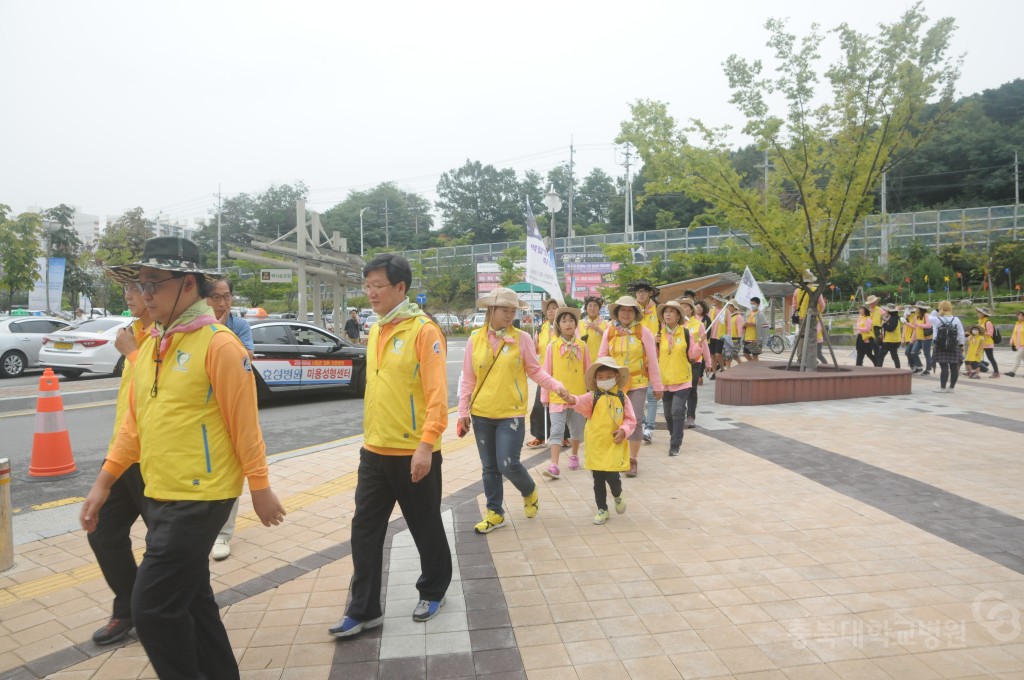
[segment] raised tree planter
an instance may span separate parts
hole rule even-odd
[[[773,362],[743,363],[719,374],[715,382],[715,403],[740,406],[856,398],[892,395],[906,395],[911,393],[912,373],[907,369],[843,366],[837,368],[820,366],[816,372],[801,372],[796,368],[787,370],[784,364]]]

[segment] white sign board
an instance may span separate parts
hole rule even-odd
[[[290,269],[261,269],[260,276],[261,283],[291,283],[293,275],[293,271]]]

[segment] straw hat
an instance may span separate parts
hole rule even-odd
[[[726,307],[731,307],[737,311],[740,311],[740,307],[736,300],[732,299],[727,302]]]
[[[805,269],[802,278],[803,282],[808,283],[813,283],[817,281],[816,275],[809,270],[811,269]]]
[[[975,308],[978,313],[984,316],[988,317],[992,317],[992,313],[988,308],[979,306]]]
[[[674,300],[671,300],[657,306],[657,316],[660,323],[665,324],[663,312],[667,308],[671,308],[677,311],[681,320],[687,317],[682,308],[683,302]],[[689,304],[691,308],[691,313],[693,310],[692,300],[691,302],[687,297],[685,304]]]
[[[619,308],[623,306],[632,307],[636,310],[637,318],[639,318],[644,312],[634,297],[626,295],[619,298],[615,302],[608,305],[609,313],[612,320],[617,320],[617,313]]]
[[[593,391],[597,389],[596,382],[596,373],[599,368],[603,367],[615,369],[618,373],[618,378],[617,385],[619,389],[623,389],[627,386],[629,379],[629,369],[618,365],[613,357],[609,356],[605,356],[597,359],[593,362],[587,370],[584,376],[584,380],[585,386],[588,391]]]
[[[511,307],[523,310],[529,309],[529,305],[519,299],[517,294],[512,289],[500,287],[493,290],[483,297],[477,300],[477,308],[502,307]]]
[[[931,306],[927,304],[922,302],[915,303],[915,307],[923,311],[927,311],[931,310]]]
[[[865,304],[869,305],[876,304],[878,303],[880,299],[875,295],[871,295],[866,298],[865,303]]]
[[[898,313],[899,310],[898,310],[897,306],[893,303],[889,303],[883,307],[884,310],[891,313]]]
[[[555,314],[555,321],[557,322],[563,314],[569,314],[573,316],[578,324],[581,317],[581,309],[565,306],[563,307],[557,307]]]
[[[691,313],[696,311],[696,303],[692,298],[686,297],[682,297],[676,301],[681,305],[688,305],[691,309]]]

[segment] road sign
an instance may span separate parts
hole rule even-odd
[[[425,293],[421,293],[417,295],[416,300],[417,304],[422,305],[424,305],[427,301],[427,296]]]
[[[292,280],[293,273],[291,269],[261,269],[260,276],[260,280],[264,283],[290,283]]]

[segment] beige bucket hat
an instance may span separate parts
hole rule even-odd
[[[805,269],[803,273],[802,278],[803,282],[808,283],[813,283],[817,281],[817,276],[809,269]]]
[[[657,306],[657,316],[660,323],[665,324],[663,313],[666,308],[671,308],[676,310],[680,316],[680,320],[685,319],[686,315],[682,307],[683,303],[690,305],[692,314],[693,306],[692,301],[687,298],[683,301],[671,300]]]
[[[626,295],[619,298],[613,303],[608,305],[609,313],[612,320],[617,320],[617,313],[619,308],[625,306],[635,308],[638,320],[643,313],[643,310],[634,297]]]
[[[575,319],[578,325],[581,317],[581,310],[574,307],[564,306],[562,307],[558,307],[555,312],[555,318],[556,322],[563,314],[571,314]]]
[[[865,300],[864,304],[869,305],[876,304],[881,300],[875,295],[869,295]]]
[[[623,389],[627,386],[629,379],[629,372],[628,368],[618,365],[613,357],[609,356],[605,356],[597,359],[593,362],[587,370],[584,376],[584,380],[585,386],[588,391],[593,391],[597,389],[596,382],[596,373],[599,368],[604,367],[614,369],[618,372],[618,384],[619,389]]]
[[[522,310],[529,309],[529,305],[520,300],[516,292],[508,288],[498,287],[483,297],[477,300],[477,308],[502,307],[511,307]]]

